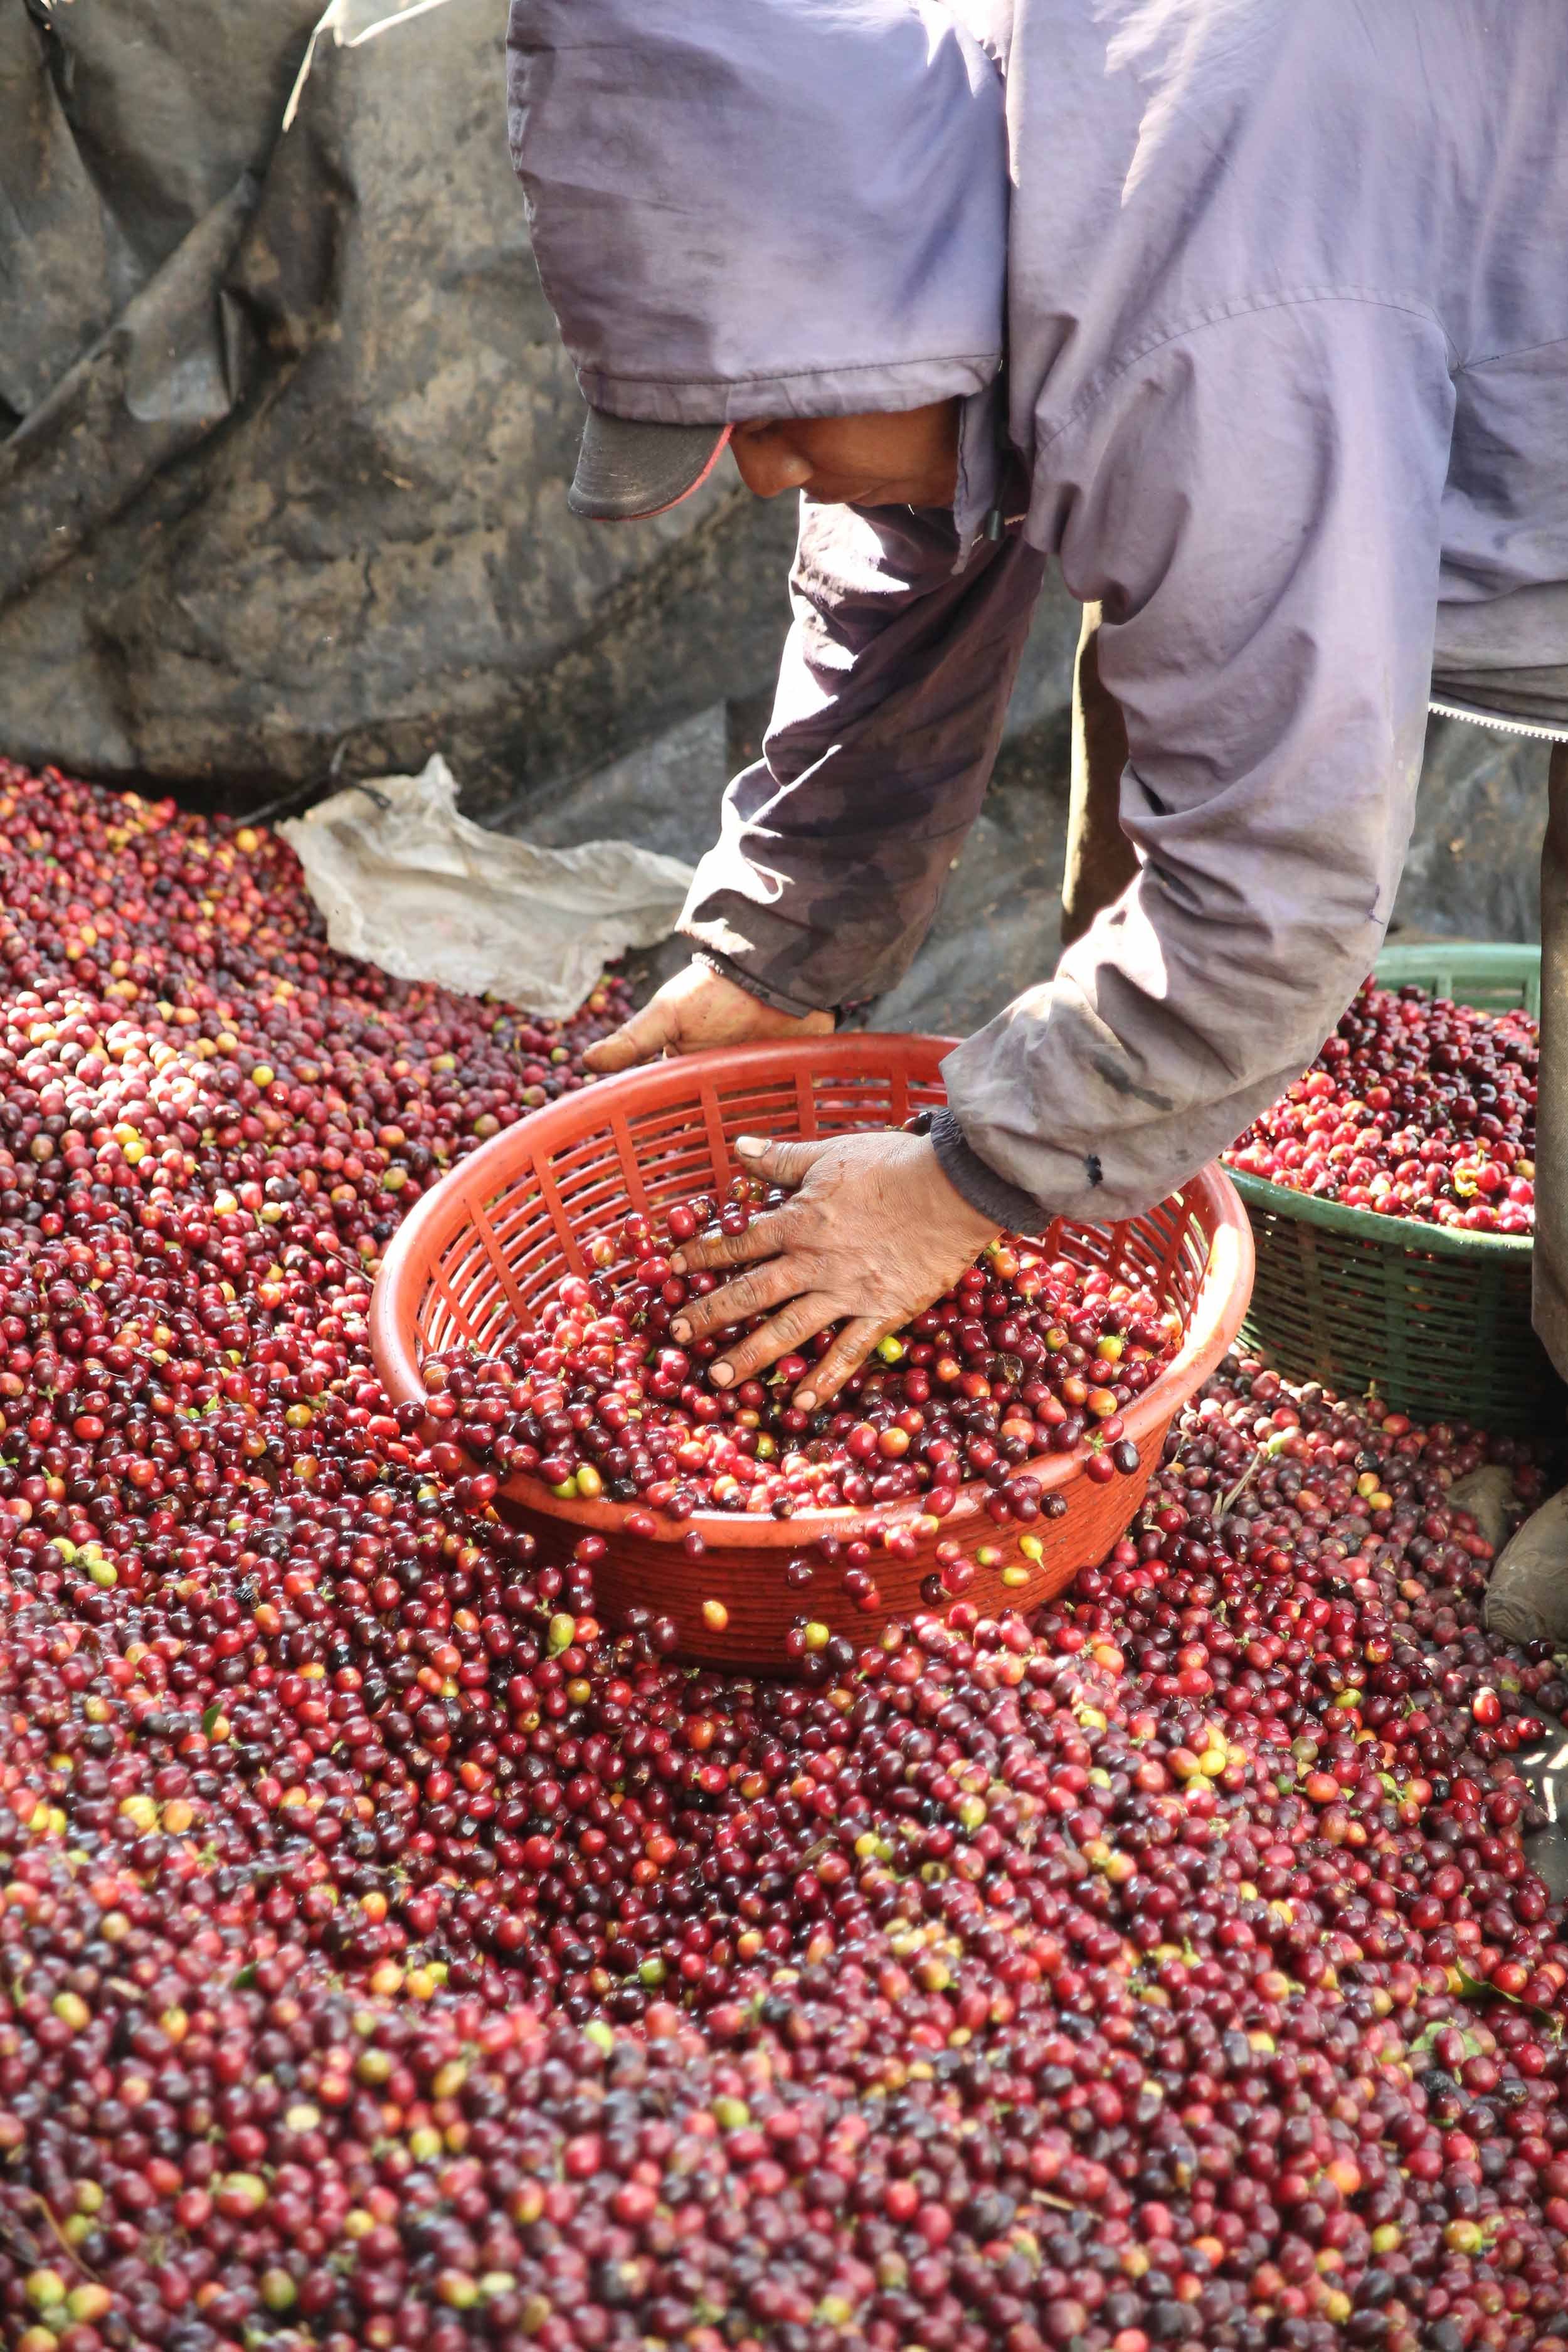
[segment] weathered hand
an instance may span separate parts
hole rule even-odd
[[[818,1011],[796,1017],[777,1011],[696,959],[667,982],[617,1030],[588,1049],[584,1058],[589,1067],[599,1074],[612,1074],[661,1055],[673,1056],[719,1047],[832,1032],[832,1013]]]
[[[832,1398],[882,1339],[946,1291],[998,1231],[955,1190],[942,1172],[930,1141],[895,1129],[826,1139],[772,1143],[742,1137],[735,1146],[747,1169],[796,1192],[793,1201],[756,1218],[743,1234],[700,1239],[684,1244],[670,1261],[678,1273],[745,1265],[753,1269],[684,1307],[670,1331],[682,1345],[775,1308],[781,1310],[709,1369],[720,1387],[750,1378],[837,1322],[845,1328],[795,1388],[794,1402],[807,1412]]]

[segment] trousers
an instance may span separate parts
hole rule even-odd
[[[1568,1381],[1568,743],[1552,746],[1541,874],[1542,993],[1535,1158],[1535,1233],[1532,1260],[1532,1318],[1539,1336],[1560,1376]],[[1086,606],[1075,667],[1070,798],[1061,933],[1067,946],[1087,930],[1101,908],[1114,902],[1136,874],[1137,857],[1120,825],[1120,796],[1129,748],[1120,709],[1100,679],[1098,656],[1099,606]]]

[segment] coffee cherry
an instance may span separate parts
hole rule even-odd
[[[875,1586],[872,1547],[827,1531],[790,1556],[790,1674],[763,1678],[683,1668],[656,1590],[613,1636],[593,1608],[604,1537],[543,1562],[486,1491],[503,1443],[531,1475],[559,1454],[639,1494],[725,1473],[659,1454],[675,1406],[746,1490],[843,1454],[842,1477],[929,1471],[926,1502],[973,1474],[1020,1518],[1042,1427],[1131,1472],[1089,1400],[1170,1335],[1086,1282],[1030,1320],[1058,1275],[1007,1244],[814,1434],[787,1429],[767,1383],[726,1408],[655,1324],[635,1337],[595,1294],[664,1255],[653,1221],[587,1257],[553,1379],[458,1353],[430,1367],[429,1416],[391,1410],[368,1360],[363,1314],[378,1251],[424,1183],[531,1099],[584,1079],[579,1051],[625,1002],[612,983],[565,1029],[392,982],[331,955],[289,857],[273,839],[4,764],[0,795],[0,2336],[25,2352],[305,2352],[748,2346],[1299,2352],[1568,2352],[1563,1919],[1524,1842],[1541,1817],[1516,1759],[1568,1711],[1559,1659],[1489,1635],[1480,1616],[1491,1548],[1450,1494],[1484,1460],[1508,1467],[1522,1510],[1545,1486],[1522,1446],[1327,1397],[1234,1356],[1173,1427],[1144,1504],[1121,1541],[1032,1619],[995,1612],[997,1552],[943,1540],[920,1618],[858,1645],[814,1613],[813,1594]]]
[[[1533,1228],[1534,1128],[1539,1041],[1537,1021],[1521,1009],[1489,1014],[1432,997],[1417,988],[1383,989],[1368,982],[1310,1068],[1223,1157],[1238,1171],[1362,1209],[1477,1231],[1525,1234]]]
[[[809,1367],[806,1356],[786,1354],[763,1379],[716,1389],[709,1377],[718,1344],[670,1345],[668,1301],[654,1293],[657,1234],[640,1213],[587,1246],[596,1281],[563,1276],[539,1304],[534,1325],[491,1355],[436,1358],[426,1371],[437,1387],[458,1379],[472,1397],[461,1427],[465,1446],[482,1462],[532,1471],[559,1499],[598,1498],[637,1506],[637,1532],[701,1511],[820,1519],[830,1511],[886,1511],[885,1539],[897,1548],[911,1514],[947,1516],[965,1478],[987,1482],[986,1510],[999,1523],[1041,1517],[1041,1491],[1024,1465],[1043,1454],[1083,1453],[1091,1483],[1138,1470],[1138,1456],[1122,1437],[1121,1411],[1155,1379],[1180,1340],[1180,1318],[1149,1293],[1021,1241],[1000,1241],[830,1402],[808,1415],[791,1402]],[[712,1202],[677,1202],[663,1214],[671,1244],[700,1231]],[[749,1218],[756,1180],[737,1179],[729,1206]],[[456,1450],[434,1448],[430,1461],[444,1476],[456,1475]],[[1091,1385],[1080,1370],[1091,1354],[1101,1378]],[[1052,1335],[1067,1327],[1078,1337],[1053,1349]]]

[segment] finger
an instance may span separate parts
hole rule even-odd
[[[898,1328],[898,1318],[888,1320],[861,1318],[849,1321],[837,1336],[831,1347],[809,1370],[794,1392],[792,1402],[803,1412],[815,1411],[836,1396],[849,1378],[867,1362],[881,1339]]]
[[[702,1297],[690,1301],[671,1322],[670,1332],[677,1343],[683,1346],[768,1310],[810,1286],[789,1257],[776,1257]]]
[[[803,1139],[776,1141],[743,1135],[736,1139],[735,1150],[749,1174],[761,1174],[777,1183],[793,1189],[800,1184],[818,1159],[833,1146],[827,1139]]]
[[[674,1027],[669,1008],[655,999],[639,1010],[610,1035],[589,1047],[584,1056],[586,1066],[599,1073],[611,1074],[653,1057],[673,1041]]]
[[[832,1325],[843,1312],[843,1306],[823,1293],[811,1293],[791,1301],[780,1313],[710,1368],[710,1376],[721,1389],[751,1378],[783,1356],[798,1350],[819,1332]]]
[[[752,1263],[785,1252],[796,1236],[797,1222],[788,1208],[754,1218],[744,1231],[736,1234],[721,1234],[699,1237],[684,1244],[669,1257],[673,1271],[681,1276],[706,1269]]]

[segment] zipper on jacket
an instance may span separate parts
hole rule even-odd
[[[1548,723],[1511,718],[1495,712],[1430,698],[1428,705],[1429,714],[1468,721],[1499,732],[1556,744],[1568,743],[1568,723],[1557,726]]]

